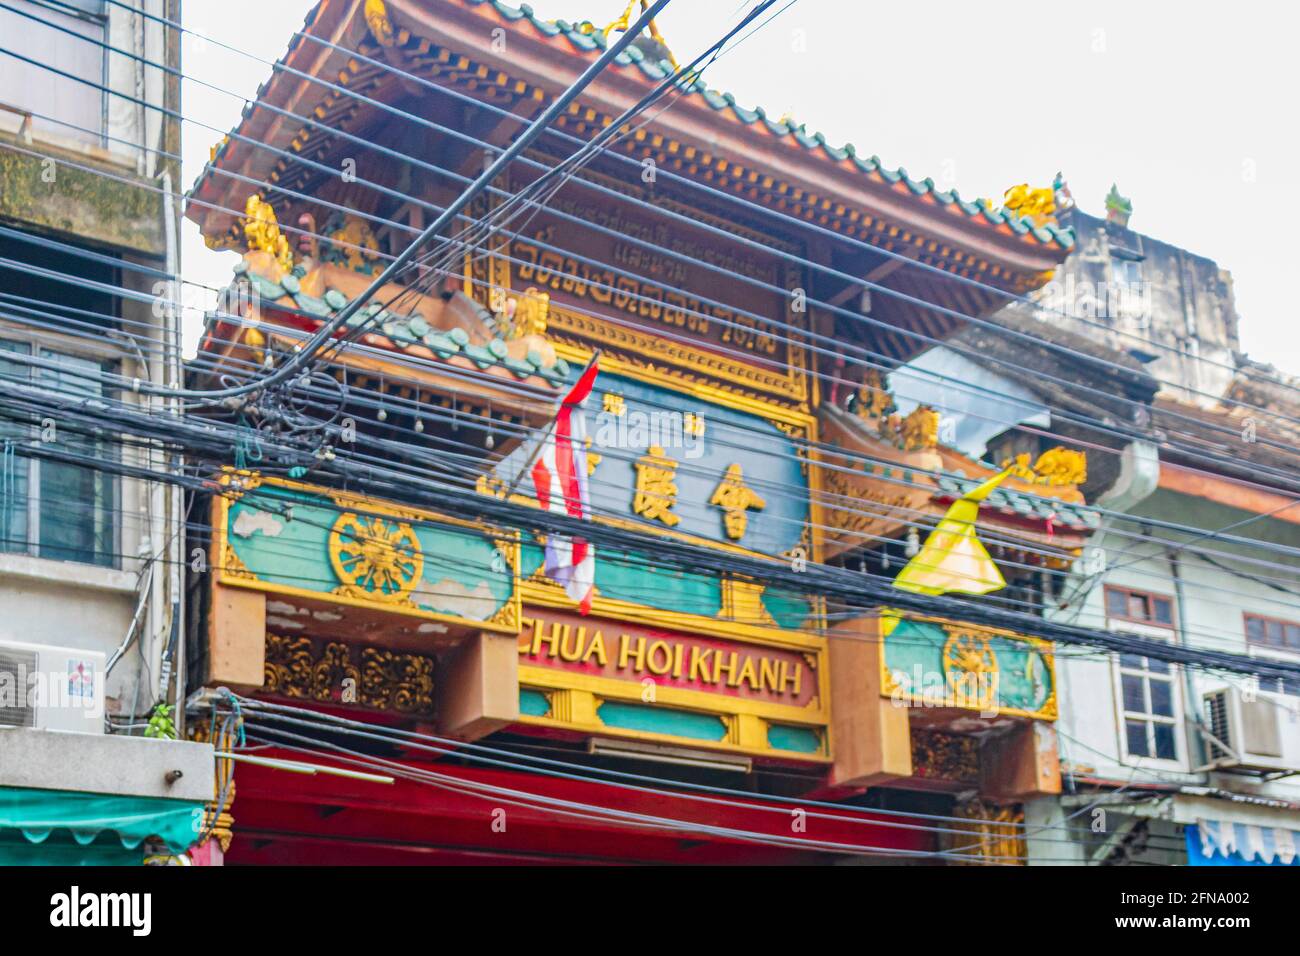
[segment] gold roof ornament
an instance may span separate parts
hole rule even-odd
[[[384,47],[392,47],[395,42],[395,31],[383,0],[366,0],[363,11],[365,20],[372,35],[379,44]]]
[[[291,271],[293,267],[293,256],[287,239],[280,229],[274,209],[271,205],[263,200],[260,194],[254,193],[249,196],[246,202],[243,229],[248,249],[252,251],[258,251],[270,253],[285,272]]]
[[[1003,208],[1031,221],[1039,227],[1049,224],[1056,224],[1055,192],[1051,187],[1033,188],[1023,183],[1009,188],[1004,195]]]
[[[929,406],[919,405],[906,416],[891,414],[878,420],[878,429],[881,438],[904,451],[915,451],[932,450],[938,447],[939,413]]]
[[[550,294],[530,286],[517,298],[509,338],[518,339],[531,335],[545,336],[548,327]]]
[[[872,368],[864,372],[861,384],[856,394],[856,401],[854,409],[861,418],[874,420],[886,417],[895,407],[894,398],[887,388],[883,376],[879,370]]]
[[[580,34],[589,35],[599,32],[607,38],[611,32],[624,32],[628,30],[632,20],[632,12],[638,0],[630,0],[621,16],[599,31],[591,21],[584,21],[577,27]],[[652,19],[647,26],[651,38],[661,49],[662,59],[667,59],[675,71],[680,67],[658,28],[656,22]],[[649,6],[648,0],[639,0],[642,12],[646,11]]]
[[[1086,452],[1057,446],[1042,453],[1031,468],[1029,464],[1030,457],[1028,453],[1023,453],[1003,462],[1001,467],[1010,469],[1013,476],[1027,482],[1052,486],[1071,485],[1077,486],[1085,482],[1087,477]]]

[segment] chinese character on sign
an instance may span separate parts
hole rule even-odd
[[[747,526],[747,509],[764,509],[766,501],[744,484],[741,464],[732,464],[728,468],[723,479],[715,490],[709,504],[722,508],[724,515],[724,525],[728,537],[734,540],[740,540],[744,536]]]
[[[678,463],[666,457],[663,448],[657,445],[653,445],[648,448],[648,453],[635,463],[637,474],[633,512],[650,520],[658,520],[670,527],[676,526],[681,518],[670,510],[675,504],[678,490],[674,480]]]

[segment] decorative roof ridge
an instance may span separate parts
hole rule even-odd
[[[895,170],[886,169],[875,154],[865,163],[859,159],[851,142],[839,148],[831,146],[821,132],[808,134],[804,126],[785,116],[773,123],[762,106],[748,109],[739,105],[733,93],[706,88],[698,78],[684,87],[685,95],[698,97],[716,112],[728,111],[746,127],[760,121],[772,136],[787,140],[809,152],[820,150],[836,164],[849,160],[862,172],[879,174],[890,186],[901,182],[914,194],[921,197],[929,196],[940,205],[958,209],[971,220],[982,215],[987,222],[995,226],[1004,224],[1019,236],[1031,235],[1040,243],[1068,250],[1074,247],[1074,231],[1070,227],[1050,224],[1040,227],[1008,210],[989,208],[982,199],[975,202],[975,209],[960,200],[955,189],[939,191],[930,176],[916,181],[901,167]],[[577,31],[577,25],[561,19],[551,21],[538,18],[529,4],[525,3],[516,8],[499,0],[461,0],[468,8],[489,4],[511,23],[526,19],[545,40],[562,33],[578,53],[588,53],[597,47],[604,49],[604,37],[598,32],[588,35]],[[671,66],[664,61],[652,63],[646,58],[621,55],[614,62],[622,70],[638,69],[647,79],[657,83],[671,73]]]
[[[572,371],[566,360],[558,357],[548,363],[545,356],[531,349],[524,358],[510,357],[506,339],[497,334],[482,347],[471,344],[468,336],[462,328],[435,329],[414,309],[404,316],[389,312],[372,302],[352,316],[347,324],[350,329],[374,320],[366,335],[378,337],[392,352],[405,353],[415,346],[422,346],[435,354],[439,360],[446,361],[456,354],[468,359],[483,371],[497,365],[517,379],[539,378],[552,388],[558,388],[568,380]],[[338,289],[330,286],[319,298],[301,291],[301,266],[276,280],[260,274],[245,258],[233,265],[234,274],[248,282],[258,298],[274,306],[285,308],[284,298],[293,302],[293,310],[307,318],[324,322],[332,318],[349,304],[350,298]]]

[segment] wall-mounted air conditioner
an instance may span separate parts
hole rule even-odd
[[[1210,734],[1216,739],[1206,739],[1209,762],[1215,767],[1276,772],[1300,772],[1300,700],[1293,696],[1261,691],[1248,694],[1238,687],[1225,687],[1203,693],[1204,711]]]
[[[102,652],[37,644],[0,641],[0,728],[13,727],[82,732],[104,734],[105,656]]]

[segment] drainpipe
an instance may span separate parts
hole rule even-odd
[[[1111,486],[1097,498],[1095,504],[1112,512],[1127,513],[1153,493],[1158,485],[1160,467],[1158,447],[1151,442],[1137,441],[1128,444],[1121,450],[1119,475]],[[1082,591],[1089,578],[1085,568],[1068,602],[1086,597],[1105,575],[1106,569],[1104,564],[1086,593]],[[1066,664],[1058,670],[1057,678],[1061,685],[1062,695],[1065,699],[1073,699],[1070,679],[1072,668]],[[1101,542],[1119,519],[1106,515],[1089,541]],[[1074,614],[1072,621],[1077,619],[1083,607],[1081,602]]]
[[[176,678],[175,692],[171,699],[174,706],[173,719],[178,738],[184,739],[184,690],[186,675],[185,667],[184,598],[180,568],[185,553],[185,524],[183,518],[183,495],[179,485],[174,483],[168,486],[169,507],[167,513],[170,519],[168,588],[170,599],[170,624],[164,650],[171,647]],[[181,294],[179,277],[180,261],[177,231],[177,211],[179,206],[175,193],[170,170],[165,169],[161,176],[164,204],[164,229],[166,245],[166,270],[170,277],[170,307],[165,313],[163,336],[165,377],[170,388],[177,389],[181,386],[182,366]],[[178,419],[182,411],[179,399],[171,397],[169,415]],[[168,465],[177,475],[183,470],[183,459],[177,453]],[[166,697],[168,690],[165,678],[159,692]]]
[[[1206,726],[1201,709],[1201,702],[1195,691],[1195,683],[1190,667],[1181,667],[1186,700],[1185,711],[1189,714],[1195,731],[1188,746],[1195,751],[1195,759],[1190,762],[1193,767],[1203,767],[1209,760],[1200,730]],[[1166,556],[1174,586],[1176,610],[1176,621],[1175,634],[1180,645],[1185,647],[1189,644],[1186,629],[1184,587],[1178,548],[1166,548]],[[1209,779],[1208,770],[1197,774],[1202,781],[1208,783]]]

